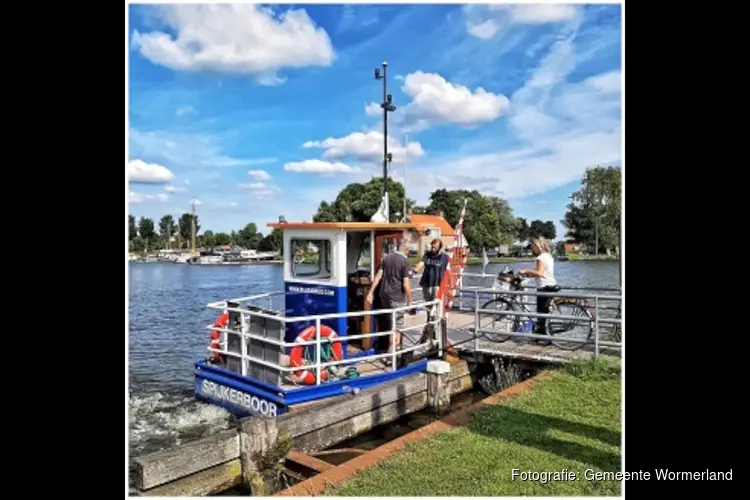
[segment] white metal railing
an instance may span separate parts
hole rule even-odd
[[[240,330],[235,330],[230,328],[208,325],[206,329],[221,332],[226,339],[221,342],[222,348],[218,349],[208,346],[208,351],[240,359],[242,376],[247,375],[248,363],[262,365],[285,373],[313,369],[316,373],[316,385],[321,385],[321,371],[329,367],[387,358],[391,357],[391,370],[396,371],[398,356],[432,345],[432,339],[404,348],[404,332],[425,327],[430,324],[434,325],[437,334],[442,313],[442,300],[415,301],[410,305],[396,308],[302,316],[286,316],[284,311],[275,311],[269,308],[269,312],[252,310],[242,307],[242,303],[247,304],[268,299],[269,304],[274,297],[283,296],[285,292],[271,292],[245,297],[209,303],[207,307],[228,312],[237,312],[240,316]],[[356,335],[345,335],[332,339],[321,337],[321,321],[342,318],[348,319],[369,316],[377,316],[391,313],[391,323],[394,327],[393,331],[381,332],[372,332]],[[315,345],[315,363],[300,366],[287,366],[250,356],[247,352],[247,339],[274,345],[280,348]],[[389,335],[393,352],[348,358],[325,362],[321,362],[321,349],[323,342],[332,344],[367,338],[385,337]],[[254,334],[247,331],[250,317],[256,317],[279,322],[282,340],[288,323],[315,322],[315,338],[308,341],[296,342],[287,342]],[[415,309],[429,318],[423,323],[396,329],[396,317],[399,312],[407,313]],[[240,337],[240,352],[227,351],[226,334],[232,334]],[[434,340],[437,344],[438,354],[443,355],[442,335],[436,334]],[[400,346],[396,347],[395,337],[397,330],[403,335]],[[239,307],[229,307],[227,303],[236,303]]]
[[[479,337],[483,334],[499,334],[510,337],[519,337],[549,341],[554,339],[563,342],[586,344],[593,343],[587,334],[587,339],[579,339],[564,337],[559,337],[522,331],[511,331],[507,328],[500,330],[490,330],[481,328],[481,316],[486,315],[496,316],[500,314],[514,317],[569,320],[578,323],[594,323],[593,330],[594,355],[598,357],[601,346],[608,347],[621,348],[621,341],[600,341],[600,324],[606,324],[622,326],[622,318],[612,317],[602,317],[600,303],[606,301],[621,301],[621,296],[612,294],[607,295],[592,293],[580,293],[576,291],[564,291],[570,287],[563,287],[557,292],[541,292],[524,286],[525,290],[516,290],[476,287],[467,287],[460,290],[473,295],[474,305],[472,309],[474,316],[474,351],[479,350]],[[548,314],[538,313],[532,309],[528,301],[522,303],[526,310],[522,309],[502,310],[485,309],[480,306],[480,298],[482,294],[488,297],[504,297],[510,300],[507,296],[526,296],[574,299],[576,305],[586,309],[593,309],[593,315],[583,317],[550,313]],[[588,302],[593,300],[593,306]],[[600,288],[599,290],[613,290]],[[576,289],[585,289],[583,286]]]

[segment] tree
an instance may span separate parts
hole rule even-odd
[[[383,186],[383,178],[375,177],[365,184],[353,183],[346,186],[332,203],[322,201],[316,213],[313,217],[313,222],[335,222],[339,221],[366,222],[370,221],[371,216],[376,213],[381,203]],[[398,219],[395,212],[401,212],[403,207],[404,191],[403,185],[389,178],[389,219],[394,222]],[[413,200],[407,199],[407,212],[414,204]]]
[[[249,249],[257,249],[259,244],[263,238],[263,235],[258,231],[255,223],[249,223],[237,233],[237,244],[242,247]]]
[[[166,242],[168,247],[171,239],[175,234],[175,223],[172,215],[167,214],[160,218],[159,225],[159,232],[162,239]]]
[[[611,166],[607,167],[598,166],[587,169],[582,179],[582,187],[571,195],[571,201],[562,223],[567,229],[566,235],[570,240],[585,244],[597,251],[608,251],[619,247],[621,220],[621,187],[622,179],[620,167]]]
[[[178,220],[178,224],[179,232],[182,238],[182,241],[185,247],[189,247],[191,243],[192,233],[192,221],[195,216],[195,233],[197,237],[200,228],[199,217],[190,213],[183,213]]]
[[[274,228],[267,236],[265,236],[258,246],[258,250],[263,251],[280,251],[283,255],[283,235],[282,231],[278,228]]]
[[[141,217],[139,221],[138,230],[139,236],[144,239],[147,243],[155,241],[156,234],[154,228],[154,222],[149,218]]]
[[[216,241],[216,237],[212,230],[208,230],[203,233],[202,238],[202,246],[211,247],[213,247],[217,245]]]
[[[530,228],[526,219],[518,217],[517,222],[517,231],[516,236],[518,241],[527,241],[530,237]]]
[[[529,238],[539,237],[543,237],[549,240],[553,240],[556,236],[556,227],[552,221],[548,221],[544,222],[540,220],[534,220],[530,225],[528,230]]]
[[[431,213],[438,213],[442,212],[445,219],[451,226],[455,227],[459,219],[464,199],[468,199],[467,210],[464,225],[464,233],[470,247],[475,251],[512,242],[514,236],[517,232],[517,222],[510,208],[505,200],[493,197],[487,197],[476,191],[439,189],[431,194],[428,209]]]
[[[137,231],[136,220],[134,216],[129,214],[128,219],[129,226],[128,232],[129,240],[132,241],[137,235]]]
[[[215,241],[217,246],[221,246],[228,245],[232,244],[232,240],[229,234],[222,232],[220,232],[215,234]]]

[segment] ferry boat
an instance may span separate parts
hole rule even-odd
[[[378,222],[336,222],[271,223],[267,226],[283,232],[283,290],[211,303],[207,307],[217,310],[218,320],[206,328],[211,331],[207,348],[208,357],[194,363],[194,393],[199,400],[220,406],[237,416],[260,415],[271,417],[288,412],[293,406],[346,394],[425,370],[428,359],[441,357],[445,346],[445,316],[456,286],[456,277],[465,264],[468,252],[460,237],[463,213],[452,248],[449,272],[445,273],[437,298],[432,301],[417,300],[422,291],[413,286],[413,305],[396,309],[381,309],[376,298],[372,308],[365,299],[378,264],[389,253],[394,251],[397,238],[418,243],[433,237],[425,225],[410,221],[400,223]],[[388,347],[394,339],[392,330],[376,319],[388,316],[392,325],[396,312],[405,312],[401,346],[389,353]],[[302,262],[299,258],[299,249],[304,249],[306,257]]]

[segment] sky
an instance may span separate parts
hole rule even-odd
[[[289,221],[310,221],[321,201],[333,201],[343,186],[382,175],[382,82],[374,79],[374,69],[387,60],[387,85],[397,110],[389,115],[389,149],[393,154],[391,177],[402,182],[406,165],[407,196],[426,206],[434,189],[472,189],[507,199],[517,217],[555,221],[559,238],[565,236],[561,221],[571,193],[579,188],[581,177],[588,166],[621,164],[621,5],[521,4],[410,4],[313,4],[129,5],[127,206],[131,215],[157,220],[167,213],[176,217],[189,210],[194,197],[202,230],[230,232],[254,221],[262,233],[282,214]]]

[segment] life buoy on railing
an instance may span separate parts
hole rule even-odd
[[[211,338],[210,347],[213,349],[221,349],[220,334],[219,330],[212,330],[211,334]],[[228,323],[229,317],[228,312],[225,312],[217,319],[213,326],[216,328],[225,328]],[[218,361],[223,360],[224,356],[220,353],[213,351],[213,360]]]
[[[308,346],[314,349],[315,345],[300,345],[292,348],[290,355],[290,366],[295,367],[300,367],[304,365],[303,353]],[[308,385],[316,384],[316,369],[304,369],[293,373],[301,383]],[[316,327],[312,325],[303,330],[296,338],[294,342],[305,342],[315,339]],[[334,340],[339,338],[338,334],[331,328],[326,325],[320,325],[320,331],[321,339],[325,338],[330,340]],[[344,360],[342,342],[332,342],[333,361]],[[321,369],[321,382],[327,381],[327,369]]]

